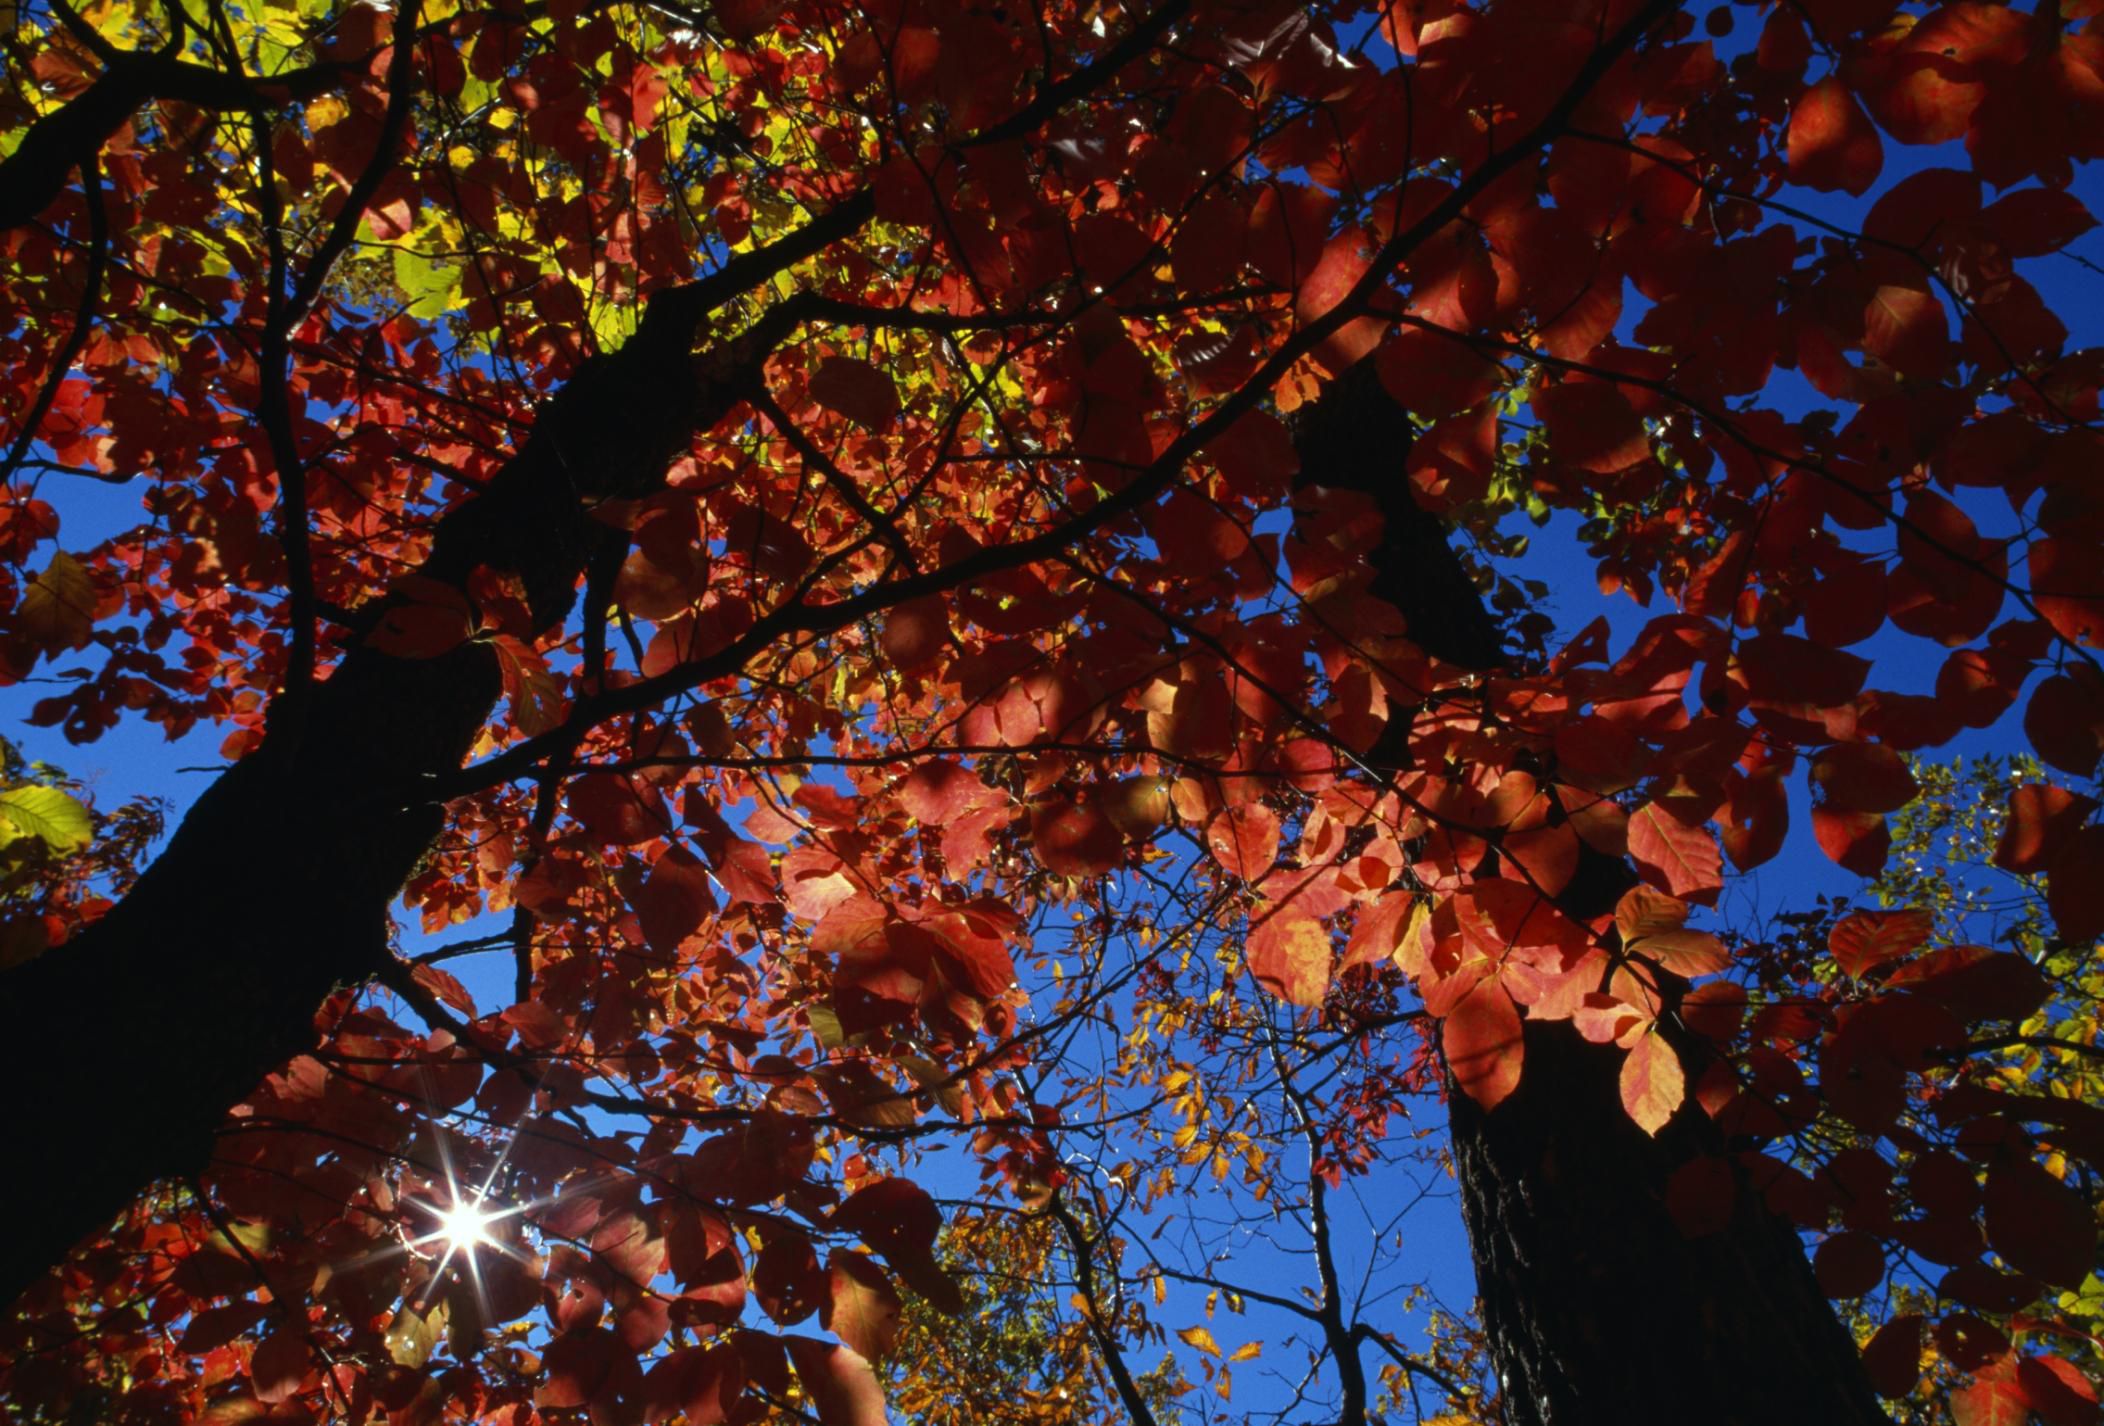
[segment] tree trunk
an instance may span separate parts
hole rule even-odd
[[[1477,1275],[1480,1307],[1510,1426],[1564,1426],[1593,1422],[1768,1426],[1775,1422],[1888,1423],[1868,1386],[1857,1351],[1814,1280],[1798,1236],[1753,1194],[1742,1190],[1728,1226],[1697,1238],[1685,1237],[1665,1207],[1665,1185],[1674,1168],[1713,1145],[1714,1131],[1699,1108],[1688,1108],[1654,1140],[1630,1121],[1617,1100],[1618,1051],[1583,1041],[1567,1023],[1528,1025],[1525,1068],[1515,1093],[1487,1115],[1459,1091],[1449,1093],[1452,1149]]]
[[[1619,1052],[1584,1042],[1567,1022],[1525,1026],[1525,1062],[1518,1090],[1487,1114],[1449,1081],[1450,1133],[1485,1330],[1504,1397],[1506,1426],[1549,1426],[1808,1422],[1887,1426],[1855,1348],[1813,1278],[1800,1238],[1752,1193],[1742,1191],[1727,1227],[1700,1237],[1686,1238],[1665,1206],[1665,1186],[1679,1164],[1722,1147],[1707,1115],[1690,1103],[1655,1140],[1632,1123],[1619,1102]],[[1416,505],[1401,470],[1413,434],[1409,419],[1363,361],[1294,420],[1302,484],[1359,490],[1373,499],[1386,521],[1370,591],[1401,608],[1414,641],[1444,660],[1480,670],[1505,663],[1499,632],[1463,569],[1441,521]],[[1563,901],[1588,918],[1611,906],[1634,878],[1624,863],[1588,852]],[[1375,751],[1398,763],[1407,758],[1406,729],[1391,728]]]

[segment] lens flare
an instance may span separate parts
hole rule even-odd
[[[437,1214],[438,1234],[445,1242],[448,1255],[457,1252],[472,1252],[476,1247],[495,1246],[487,1231],[497,1216],[486,1211],[479,1202],[470,1202],[462,1200]]]

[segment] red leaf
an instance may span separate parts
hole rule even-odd
[[[1080,878],[1100,876],[1123,860],[1124,844],[1116,828],[1093,799],[1078,803],[1057,794],[1030,810],[1031,843],[1042,866],[1059,875]]]
[[[853,1232],[885,1258],[886,1262],[914,1291],[948,1313],[961,1311],[962,1303],[957,1288],[937,1266],[932,1251],[942,1223],[939,1210],[924,1189],[904,1178],[887,1178],[865,1185],[833,1212],[833,1226]]]
[[[1285,492],[1299,467],[1299,457],[1283,424],[1268,412],[1252,410],[1244,414],[1204,448],[1220,472],[1237,491],[1259,500],[1268,500]]]
[[[2012,257],[2034,257],[2056,252],[2098,225],[2080,199],[2064,188],[2034,187],[2009,193],[1987,208],[1981,217],[1991,232]]]
[[[1422,329],[1411,327],[1394,333],[1375,355],[1376,369],[1384,388],[1410,409],[1436,419],[1477,404],[1495,387],[1498,368],[1469,348]]]
[[[1863,1348],[1864,1371],[1877,1394],[1890,1398],[1904,1397],[1912,1393],[1921,1378],[1920,1359],[1923,1341],[1923,1318],[1917,1314],[1905,1314],[1886,1322]]]
[[[1498,432],[1497,412],[1493,406],[1486,405],[1448,416],[1434,424],[1414,441],[1404,467],[1421,503],[1436,511],[1477,500],[1487,493],[1496,455]]]
[[[2022,1358],[2017,1364],[2016,1389],[2047,1426],[2093,1426],[2098,1419],[2098,1400],[2096,1387],[2071,1363],[2053,1354]]]
[[[924,1253],[931,1251],[941,1228],[941,1213],[928,1193],[910,1180],[891,1176],[862,1186],[833,1212],[833,1225],[858,1234],[864,1241],[889,1256],[899,1252]]]
[[[627,846],[639,844],[665,834],[671,824],[659,794],[622,773],[604,772],[586,774],[567,785],[564,797],[571,815],[592,835],[603,842]]]
[[[2014,702],[2028,667],[2020,661],[1997,657],[1991,652],[1972,649],[1956,649],[1949,655],[1938,674],[1935,695],[1966,727],[1987,728],[1997,721]]]
[[[2050,989],[2041,973],[2019,953],[1990,951],[1987,947],[1961,945],[1937,949],[1896,968],[1885,981],[1889,987],[1908,987],[1972,1019],[2024,1019],[2045,1002]]]
[[[1961,1371],[1974,1371],[2006,1355],[2010,1349],[2009,1339],[1997,1328],[1970,1314],[1961,1312],[1948,1315],[1937,1324],[1934,1336],[1938,1351]]]
[[[917,670],[934,661],[949,644],[951,632],[947,606],[941,595],[929,595],[899,603],[886,612],[879,642],[886,657],[900,670]]]
[[[1537,388],[1531,400],[1549,434],[1551,448],[1557,459],[1587,471],[1607,473],[1623,470],[1648,458],[1651,447],[1643,425],[1623,392],[1610,383],[1567,381]]]
[[[977,807],[1002,798],[1002,794],[986,785],[974,771],[952,760],[935,759],[918,766],[899,787],[899,800],[909,814],[924,825],[939,826],[958,818]]]
[[[1329,934],[1316,919],[1288,907],[1276,911],[1250,929],[1246,950],[1249,967],[1261,985],[1291,1004],[1312,1008],[1321,1006],[1330,983],[1332,954]]]
[[[1861,690],[1871,665],[1868,660],[1840,649],[1827,648],[1806,639],[1785,635],[1760,635],[1739,645],[1738,664],[1751,698],[1763,702],[1834,707],[1852,701]]]
[[[1652,801],[1630,816],[1628,826],[1628,848],[1640,871],[1655,884],[1662,883],[1675,897],[1706,904],[1712,903],[1721,887],[1722,859],[1716,843],[1706,827],[1690,825]]]
[[[1980,1380],[1950,1393],[1949,1404],[1955,1426],[2028,1426],[2029,1410],[2024,1400],[2018,1393],[2012,1381],[1997,1380]]]
[[[193,1316],[179,1337],[178,1350],[186,1354],[202,1355],[245,1334],[263,1320],[271,1310],[268,1304],[241,1299],[223,1306],[204,1309]]]
[[[2086,779],[2093,774],[2104,751],[2104,682],[2078,664],[2069,673],[2047,678],[2033,691],[2024,719],[2025,733],[2042,760],[2054,767]]]
[[[1981,183],[1976,175],[1961,170],[1932,168],[1908,176],[1882,193],[1864,221],[1864,236],[1914,249],[1928,249],[1938,235],[1980,210]]]
[[[1368,268],[1374,246],[1357,230],[1349,230],[1331,239],[1297,291],[1295,309],[1299,321],[1305,325],[1328,313],[1347,297]],[[1311,355],[1334,375],[1340,375],[1380,343],[1384,324],[1370,318],[1360,318],[1347,322],[1317,345]]]
[[[2046,871],[2099,804],[2095,800],[2051,784],[2022,784],[2012,793],[2003,832],[1992,859],[1995,866],[2023,875]]]
[[[741,1354],[733,1343],[722,1340],[711,1346],[681,1348],[658,1360],[644,1379],[642,1394],[645,1422],[656,1424],[684,1411],[689,1426],[723,1426],[744,1391],[745,1372]]]
[[[1888,746],[1866,743],[1840,743],[1824,749],[1812,761],[1808,772],[1813,788],[1823,795],[1824,805],[1839,811],[1883,813],[1897,810],[1913,800],[1919,790],[1903,756]]]
[[[2039,611],[2064,638],[2086,647],[2104,647],[2104,561],[2098,558],[2093,544],[2069,539],[2043,538],[2032,544],[2028,557],[2032,595]]]
[[[782,1338],[806,1393],[824,1426],[886,1426],[883,1389],[868,1361],[850,1347],[839,1346],[800,1336]]]
[[[1883,1279],[1886,1263],[1883,1251],[1876,1239],[1865,1233],[1845,1232],[1827,1238],[1819,1247],[1814,1258],[1814,1271],[1823,1292],[1833,1298],[1855,1298],[1868,1293]]]
[[[867,361],[847,356],[833,356],[824,359],[810,378],[810,395],[815,402],[872,430],[880,430],[889,425],[900,409],[898,393],[890,377]]]
[[[622,1349],[612,1331],[604,1328],[587,1328],[564,1333],[551,1340],[543,1355],[543,1378],[534,1395],[535,1405],[545,1409],[585,1407],[617,1380],[616,1374],[624,1364],[627,1372],[637,1371],[634,1357]]]
[[[1947,315],[1941,302],[1924,287],[1891,284],[1878,286],[1865,307],[1863,350],[1909,378],[1932,379],[1940,375],[1948,363],[1949,331]]]
[[[1485,1110],[1493,1109],[1517,1087],[1522,1072],[1524,1052],[1521,1021],[1515,1004],[1494,977],[1479,982],[1447,1013],[1442,1026],[1442,1046],[1449,1069],[1464,1092]]]
[[[312,1360],[311,1349],[304,1335],[289,1327],[280,1327],[264,1338],[254,1351],[250,1363],[251,1386],[258,1400],[270,1406],[285,1402],[298,1394],[307,1377]]]
[[[1687,923],[1687,903],[1647,885],[1632,885],[1614,905],[1614,929],[1628,942],[1679,930]]]
[[[1882,814],[1840,811],[1816,806],[1812,812],[1814,835],[1822,850],[1837,864],[1861,876],[1872,877],[1882,870],[1890,850],[1890,833]]]
[[[793,1325],[817,1311],[828,1298],[828,1277],[822,1272],[813,1246],[806,1233],[785,1227],[770,1234],[755,1260],[750,1279],[753,1295],[770,1318],[784,1326]]]
[[[899,1333],[902,1307],[897,1293],[876,1263],[856,1252],[835,1250],[828,1259],[829,1288],[822,1324],[866,1359],[877,1360],[889,1354]]]
[[[1246,248],[1247,214],[1230,195],[1213,190],[1200,199],[1188,217],[1179,225],[1170,246],[1171,266],[1179,289],[1188,295],[1209,293],[1226,286],[1241,265]]]
[[[1829,932],[1829,949],[1845,973],[1860,979],[1867,971],[1912,952],[1925,944],[1934,924],[1930,912],[1906,909],[1893,911],[1858,911],[1841,918]]]
[[[661,957],[672,958],[685,938],[694,932],[714,907],[707,870],[701,860],[677,842],[660,857],[635,898],[634,905],[646,941]]]
[[[379,652],[403,659],[430,659],[449,653],[468,640],[475,630],[468,609],[444,604],[411,602],[397,604],[389,608],[365,640],[366,644]]]
[[[1984,1222],[1989,1244],[2011,1267],[2059,1286],[2078,1288],[2094,1267],[2097,1231],[2089,1208],[2082,1196],[2027,1157],[1999,1161],[1990,1170],[1986,1181]]]
[[[1726,802],[1719,810],[1720,840],[1733,865],[1744,872],[1764,863],[1779,854],[1788,831],[1788,799],[1782,766],[1772,764],[1745,775],[1734,769],[1725,779]]]
[[[2055,860],[2048,874],[2048,904],[2063,939],[2080,945],[2104,936],[2104,826],[2091,826],[2076,833]]]
[[[2012,1312],[2034,1301],[2044,1287],[2038,1280],[2019,1274],[2005,1273],[1978,1262],[1965,1262],[1947,1271],[1937,1283],[1938,1296],[1967,1306],[1998,1313]],[[1977,1252],[1977,1243],[1968,1245],[1966,1251]],[[1966,1170],[1967,1188],[1971,1187],[1970,1172]],[[1969,1206],[1962,1211],[1969,1216],[1974,1208]]]
[[[1812,86],[1799,99],[1790,117],[1786,146],[1790,181],[1823,191],[1841,190],[1861,196],[1874,183],[1882,167],[1882,143],[1869,118],[1839,78],[1830,77]]]

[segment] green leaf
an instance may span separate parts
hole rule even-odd
[[[92,823],[87,808],[75,798],[57,788],[31,785],[0,792],[0,819],[4,819],[10,834],[5,840],[21,835],[36,836],[54,853],[64,853],[87,845],[92,837]]]
[[[411,298],[408,313],[427,320],[438,317],[451,307],[465,305],[458,295],[462,272],[459,266],[448,261],[435,261],[409,247],[395,247],[392,256],[396,281],[404,296]]]
[[[601,352],[609,354],[619,350],[633,334],[640,320],[640,304],[600,301],[591,308],[589,319]]]

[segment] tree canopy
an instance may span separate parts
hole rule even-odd
[[[1813,1418],[2002,1425],[2096,1420],[2104,803],[2104,367],[2082,166],[2104,155],[2104,41],[2098,1],[1678,5],[1674,0],[717,0],[19,0],[0,95],[0,683],[23,686],[38,748],[210,728],[225,764],[162,849],[152,804],[95,812],[61,772],[7,755],[0,786],[0,1051],[12,1131],[0,1206],[0,1411],[26,1421],[754,1422],[1002,1419],[1568,1421],[1561,1392],[1642,1420],[1741,1419],[1818,1382]],[[1481,1311],[1435,1303],[1386,1219],[1346,1220],[1354,1183],[1454,1175],[1470,1231]],[[1726,891],[1803,843],[1878,893],[1749,925]],[[1637,613],[1559,632],[1521,556],[1533,522]],[[2022,760],[1951,773],[1931,751],[1985,732]],[[1237,1275],[1252,1236],[1289,1251],[1299,1282]],[[2041,296],[2051,274],[2090,281],[2088,308]]]

